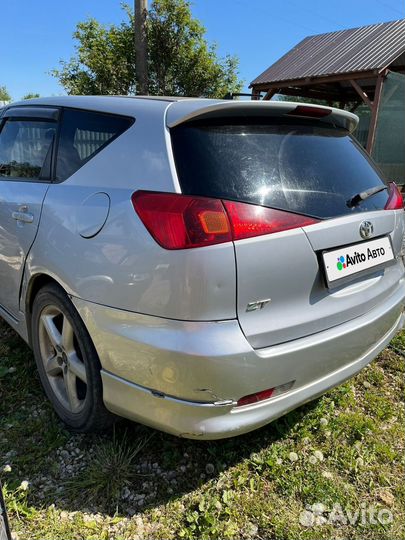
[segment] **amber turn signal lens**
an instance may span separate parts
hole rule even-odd
[[[226,216],[223,212],[208,211],[204,211],[199,214],[199,218],[202,226],[205,233],[210,234],[224,234],[230,232],[228,220]]]

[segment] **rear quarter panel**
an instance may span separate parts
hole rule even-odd
[[[26,282],[40,273],[50,274],[72,295],[85,300],[125,310],[181,320],[222,320],[236,317],[236,275],[233,243],[191,250],[172,251],[164,250],[153,240],[134,211],[131,201],[131,194],[138,189],[174,192],[176,189],[168,153],[163,111],[148,104],[139,108],[135,124],[64,182],[51,185],[45,200],[39,232],[27,262]],[[83,216],[83,203],[90,195],[102,192],[110,197],[110,208],[107,220],[100,233],[89,239],[81,238],[78,228]]]

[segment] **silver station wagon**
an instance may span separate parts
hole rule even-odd
[[[213,439],[233,436],[258,428],[354,375],[376,357],[402,326],[405,291],[403,255],[404,215],[402,198],[395,184],[385,180],[351,134],[358,120],[353,114],[331,108],[296,103],[163,98],[89,97],[72,96],[30,100],[2,108],[0,127],[0,314],[33,348],[41,382],[59,417],[74,431],[103,429],[119,415],[183,437]]]

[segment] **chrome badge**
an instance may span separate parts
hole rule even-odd
[[[371,222],[367,221],[363,221],[360,226],[360,229],[359,229],[361,237],[364,239],[370,238],[373,234],[374,230],[373,224]]]
[[[247,305],[246,312],[250,312],[252,311],[259,310],[263,309],[263,307],[271,302],[271,298],[267,299],[251,302]]]

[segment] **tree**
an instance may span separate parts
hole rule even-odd
[[[7,86],[0,86],[0,101],[11,101],[11,97],[6,87]]]
[[[154,95],[179,95],[215,97],[222,97],[228,92],[239,92],[243,84],[238,77],[238,58],[229,55],[224,58],[218,57],[216,45],[209,45],[205,38],[205,28],[192,16],[189,0],[153,0],[148,15],[147,25],[149,82],[148,93]],[[52,71],[69,94],[134,94],[136,89],[135,55],[133,33],[133,14],[128,6],[123,6],[128,19],[119,25],[104,26],[94,19],[89,19],[78,24],[73,35],[77,42],[75,55],[69,62],[61,61],[61,68]]]
[[[21,98],[23,100],[27,100],[41,97],[39,93],[28,93]]]

